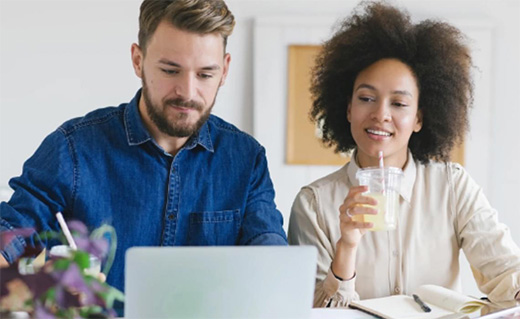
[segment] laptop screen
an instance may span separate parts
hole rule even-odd
[[[125,279],[125,318],[296,318],[308,318],[312,307],[316,270],[317,251],[313,246],[213,246],[211,247],[133,247],[126,252]]]

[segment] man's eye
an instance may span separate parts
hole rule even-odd
[[[208,79],[214,77],[212,76],[214,75],[210,74],[203,73],[199,75],[200,77],[204,79]]]
[[[177,74],[178,72],[177,70],[161,69],[163,73],[164,72],[166,74]]]

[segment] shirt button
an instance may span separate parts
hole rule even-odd
[[[176,217],[172,214],[171,214],[169,215],[168,216],[168,220],[174,220],[175,218]]]
[[[400,287],[396,287],[394,290],[395,293],[398,294],[402,291],[401,290]]]

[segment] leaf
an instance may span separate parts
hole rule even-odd
[[[93,239],[105,239],[109,238],[110,246],[106,260],[102,272],[106,275],[108,275],[114,261],[117,248],[117,235],[114,227],[107,224],[103,224],[92,232],[91,237]]]
[[[110,286],[104,297],[106,304],[107,308],[112,309],[113,307],[114,301],[119,301],[124,302],[124,295],[122,292],[115,288],[111,287]]]
[[[69,259],[60,257],[58,258],[53,258],[53,269],[56,270],[63,270],[67,269],[72,261]]]
[[[73,260],[78,266],[81,270],[83,270],[90,267],[90,257],[88,253],[84,251],[78,250],[75,251],[73,251],[72,256]]]
[[[81,305],[78,294],[73,294],[67,290],[65,285],[57,285],[51,289],[53,293],[45,297],[45,303],[48,307],[52,307],[54,305],[58,307],[58,309],[64,309],[80,307]]]
[[[99,306],[87,306],[80,309],[79,308],[79,313],[82,318],[107,318],[107,317],[104,313],[103,308]]]
[[[80,294],[80,301],[82,305],[103,305],[105,304],[96,297],[93,290],[91,288],[87,283],[83,275],[83,271],[75,264],[71,264],[71,266],[63,274],[61,278],[60,282],[67,290],[76,294]]]
[[[61,238],[61,234],[60,232],[50,231],[45,231],[38,234],[41,240],[42,240],[59,239]]]
[[[56,303],[57,293],[57,286],[55,285],[47,289],[42,295],[41,293],[40,299],[43,303],[45,305],[51,305]]]
[[[76,311],[77,312],[75,308],[63,308],[55,310],[55,314],[56,318],[63,319],[77,319],[77,316],[75,316]]]
[[[90,276],[87,276],[85,279],[87,283],[96,294],[103,293],[101,292],[106,292],[109,288],[110,286],[107,284],[103,282],[100,282],[98,278]]]

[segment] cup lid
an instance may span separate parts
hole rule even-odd
[[[359,168],[359,169],[356,173],[356,175],[361,174],[365,174],[371,172],[382,172],[380,171],[383,170],[379,167],[372,166],[374,167]],[[403,170],[397,167],[384,167],[383,169],[385,172],[385,173],[389,174],[404,175]]]

